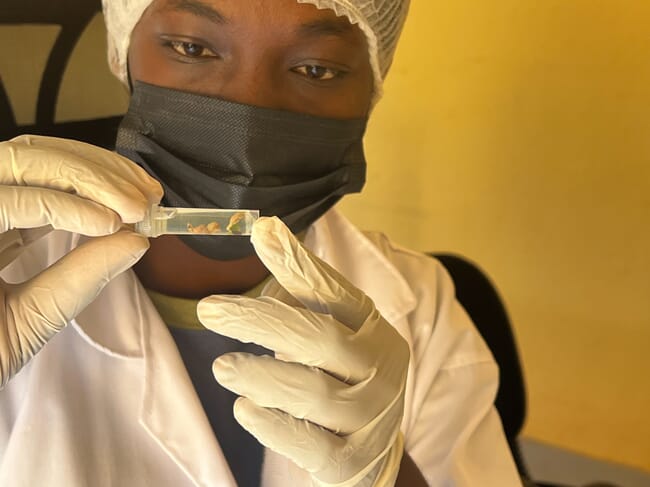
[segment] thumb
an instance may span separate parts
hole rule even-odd
[[[28,343],[43,343],[75,317],[96,297],[109,281],[136,263],[146,251],[149,245],[147,239],[135,233],[123,230],[107,236],[92,239],[75,249],[44,271],[30,280],[17,286],[13,286],[8,297],[8,302],[16,322],[16,326],[24,330],[31,330],[35,336]]]

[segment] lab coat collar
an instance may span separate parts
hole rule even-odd
[[[373,234],[372,238],[361,231],[335,209],[328,212],[312,226],[305,236],[304,244],[317,256],[343,274],[354,285],[365,292],[373,301],[384,318],[395,325],[402,318],[416,308],[417,300],[411,288],[403,276],[382,250],[382,246],[387,253],[396,251],[385,236],[381,234]]]
[[[144,368],[143,389],[139,392],[141,399],[139,422],[181,470],[198,486],[214,486],[216,478],[220,487],[236,487],[236,483],[218,443],[171,336],[138,280],[133,271],[127,271],[112,281],[97,298],[72,324],[84,339],[97,349],[111,356],[122,359],[141,360]],[[120,309],[114,309],[118,302]]]

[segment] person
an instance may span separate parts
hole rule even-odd
[[[453,284],[438,261],[398,246],[379,233],[362,233],[333,208],[342,195],[362,189],[365,171],[362,139],[368,116],[379,97],[408,8],[407,0],[104,0],[111,69],[131,90],[131,103],[119,130],[116,153],[71,140],[26,135],[0,144],[0,267],[2,271],[0,330],[0,425],[0,485],[411,486],[521,486],[493,403],[499,378],[495,361],[454,296]],[[163,236],[149,241],[132,227],[159,201],[171,206],[261,209],[251,237]]]

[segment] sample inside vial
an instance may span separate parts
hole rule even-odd
[[[166,234],[187,235],[250,235],[253,223],[259,218],[259,210],[186,208],[175,208],[152,205],[146,214],[144,220],[135,224],[135,231],[149,237],[155,237]]]

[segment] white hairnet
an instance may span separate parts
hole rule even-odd
[[[366,36],[369,49],[370,62],[374,73],[374,102],[381,96],[383,80],[391,64],[398,39],[407,14],[410,0],[297,0],[297,2],[315,5],[318,9],[330,9],[340,16],[345,16],[354,24],[358,24]],[[152,0],[102,0],[104,13],[108,34],[108,57],[111,70],[122,82],[127,83],[127,53],[132,31],[147,7],[151,4]]]

